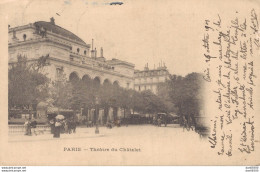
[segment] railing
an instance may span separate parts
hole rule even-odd
[[[26,126],[22,125],[9,125],[9,127],[8,125],[9,129],[8,133],[11,134],[24,134],[26,130]],[[37,128],[35,130],[37,133],[38,134],[50,133],[50,126],[46,125],[37,125]]]

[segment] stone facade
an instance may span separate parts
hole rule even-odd
[[[78,37],[69,31],[54,24],[54,19],[51,19],[51,22],[45,22],[41,21],[26,25],[13,28],[9,28],[9,37],[8,41],[9,49],[9,64],[16,62],[18,55],[25,55],[28,60],[35,60],[42,56],[49,55],[48,61],[49,65],[45,67],[44,71],[48,77],[54,80],[59,78],[60,72],[64,73],[68,79],[74,75],[81,79],[84,77],[88,77],[92,79],[98,79],[101,84],[106,80],[112,84],[115,83],[125,88],[134,88],[134,64],[123,61],[117,59],[107,60],[103,57],[103,49],[101,49],[99,58],[97,55],[97,50],[93,48],[93,40],[92,43],[92,50],[91,50],[91,45],[86,43]]]
[[[17,62],[18,55],[26,56],[29,61],[33,61],[38,59],[43,56],[48,56],[47,60],[47,64],[41,71],[47,75],[52,80],[58,80],[60,77],[65,75],[68,80],[72,79],[76,77],[79,79],[93,79],[97,81],[101,84],[105,82],[109,82],[112,84],[117,84],[123,88],[134,89],[134,64],[117,59],[107,60],[103,55],[103,47],[100,51],[100,56],[97,55],[97,51],[94,47],[93,40],[92,41],[92,47],[90,44],[86,44],[82,39],[69,31],[61,27],[56,25],[52,17],[50,22],[39,21],[22,26],[15,27],[13,28],[9,27],[8,49],[9,55],[8,60],[9,65]],[[113,111],[116,111],[117,117],[123,116],[121,109],[114,109],[110,108],[108,116],[109,120],[113,120]],[[87,114],[88,118],[93,120],[94,112],[92,108]],[[99,114],[99,119],[104,118],[104,110],[100,109]],[[38,109],[38,113],[45,113],[39,109]]]

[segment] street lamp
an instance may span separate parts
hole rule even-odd
[[[96,125],[95,134],[99,134],[98,121],[99,111],[98,106],[99,102],[98,97],[96,97],[95,102],[95,110],[96,114],[95,112],[96,118]]]

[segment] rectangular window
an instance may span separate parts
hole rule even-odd
[[[56,68],[56,75],[57,79],[60,79],[61,78],[63,73],[63,69],[60,67],[58,68]]]

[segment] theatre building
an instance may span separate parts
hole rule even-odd
[[[54,18],[50,18],[50,22],[40,21],[21,26],[14,27],[10,26],[8,32],[9,36],[8,40],[9,56],[8,60],[10,65],[17,62],[18,55],[26,56],[28,60],[36,60],[43,56],[48,56],[48,65],[43,68],[43,72],[52,80],[58,80],[62,73],[64,74],[68,80],[77,79],[92,79],[100,84],[109,83],[118,85],[124,88],[134,89],[134,64],[117,59],[108,60],[104,57],[103,47],[97,48],[101,51],[98,52],[94,45],[94,40],[89,44],[85,42],[80,38],[71,32],[55,24]],[[118,111],[118,115],[122,114]]]

